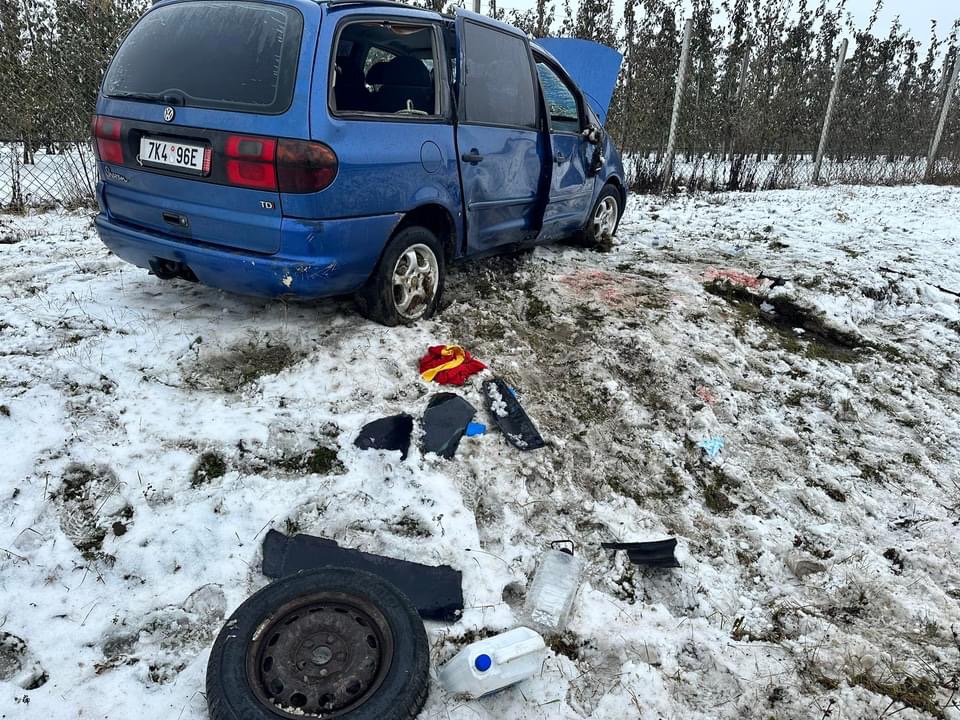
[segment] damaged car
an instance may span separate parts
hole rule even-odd
[[[460,9],[452,16],[378,0],[164,0],[149,8],[128,33],[105,72],[92,125],[99,166],[97,231],[115,255],[164,279],[181,278],[238,294],[308,299],[353,294],[363,315],[386,325],[409,324],[436,312],[447,268],[459,260],[570,238],[588,246],[608,243],[616,231],[626,198],[623,165],[603,125],[622,59],[613,49],[573,38],[532,41],[512,26]]]

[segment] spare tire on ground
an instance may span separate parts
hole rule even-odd
[[[423,623],[407,598],[389,582],[371,574],[351,569],[325,568],[288,576],[263,588],[240,605],[223,627],[214,644],[207,667],[206,688],[208,711],[212,720],[300,720],[311,717],[344,720],[413,720],[424,706],[428,689],[429,648]]]

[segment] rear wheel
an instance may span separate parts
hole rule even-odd
[[[604,251],[611,249],[622,212],[620,191],[611,184],[606,184],[602,190],[597,200],[585,226],[578,239],[580,245]]]
[[[400,231],[389,243],[374,273],[357,296],[357,303],[361,313],[370,319],[385,325],[412,324],[419,320],[432,316],[438,306],[444,283],[445,268],[442,250],[436,236],[428,229],[418,226],[411,226]]]

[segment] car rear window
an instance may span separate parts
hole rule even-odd
[[[251,2],[190,1],[160,7],[146,14],[127,36],[111,63],[104,80],[103,95],[201,107],[269,114],[283,113],[291,104],[303,25],[302,15],[294,8]]]

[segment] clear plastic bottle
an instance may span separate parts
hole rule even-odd
[[[467,645],[439,671],[439,680],[447,692],[476,699],[531,677],[541,670],[546,648],[544,640],[537,632],[525,627],[518,627],[510,631]]]
[[[581,559],[574,556],[571,542],[569,547],[559,548],[560,542],[554,542],[544,554],[527,594],[524,610],[524,618],[526,623],[545,631],[555,632],[563,629],[568,619],[582,577],[583,563]]]

